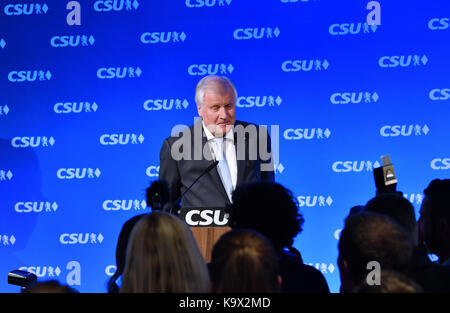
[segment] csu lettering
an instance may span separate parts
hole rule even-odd
[[[8,76],[8,80],[11,82],[22,82],[29,81],[27,82],[41,81],[50,80],[51,76],[52,76],[50,72],[50,71],[37,70],[31,71],[26,71],[22,70],[24,71],[13,71],[9,72]]]
[[[124,10],[131,10],[133,9],[137,10],[139,4],[137,0],[132,1],[128,0],[99,0],[94,3],[94,10],[98,12],[120,11]]]
[[[90,243],[95,244],[100,243],[102,242],[104,238],[102,234],[88,233],[64,233],[60,235],[59,240],[61,244],[85,244]]]
[[[231,74],[234,69],[230,63],[229,65],[223,64],[193,64],[188,67],[188,74],[193,76],[198,75],[214,75],[219,73],[222,74]]]
[[[436,158],[432,160],[430,165],[432,169],[437,170],[446,170],[450,169],[450,158]]]
[[[185,3],[186,7],[190,8],[207,7],[212,7],[216,5],[218,1],[214,0],[186,0]],[[229,5],[231,2],[231,0],[225,0],[227,1],[219,0],[219,5],[221,6],[225,4],[225,3]]]
[[[335,161],[332,166],[332,170],[335,172],[360,172],[364,170],[365,167],[367,171],[372,171],[374,167],[378,167],[380,165],[377,161],[373,163],[370,161]]]
[[[93,36],[79,35],[73,36],[75,35],[64,35],[62,36],[53,36],[50,40],[50,45],[53,47],[69,47],[67,46],[75,47],[80,45],[84,46],[93,45],[93,44],[95,40]]]
[[[134,209],[138,210],[147,208],[146,207],[146,205],[145,201],[134,200],[130,199],[131,200],[105,200],[103,203],[103,209],[106,211],[117,211],[122,210],[126,211],[131,210],[134,206]]]
[[[94,103],[86,102],[59,102],[54,105],[54,112],[60,114],[76,113],[87,112],[96,112],[98,108],[98,106],[95,101]]]
[[[442,30],[449,29],[450,27],[450,18],[432,18],[428,23],[428,28],[431,30]]]
[[[47,201],[35,202],[27,201],[29,202],[17,202],[14,207],[16,212],[21,213],[27,213],[34,212],[38,213],[44,211],[56,211],[58,205],[54,202],[53,204]]]
[[[151,43],[159,43],[178,42],[182,41],[183,43],[186,38],[186,34],[184,32],[178,33],[180,32],[146,32],[141,35],[140,39],[142,43],[146,44]]]
[[[23,137],[16,137],[12,138],[11,143],[11,144],[14,148],[35,147],[44,146],[42,147],[49,146],[50,144],[52,147],[55,141],[53,137],[40,136],[34,137],[35,136],[30,137],[27,136]]]
[[[4,13],[9,16],[14,15],[30,15],[34,13],[37,14],[42,14],[47,12],[48,8],[46,4],[34,3],[28,4],[30,3],[27,3],[23,4],[9,4],[4,7]]]
[[[361,31],[363,23],[359,23],[355,24],[356,23],[345,23],[341,24],[334,24],[330,25],[329,29],[329,33],[332,35],[340,35],[355,34],[359,34]],[[365,27],[367,27],[367,30],[364,32],[368,32],[368,23],[364,23]]]
[[[221,210],[202,210],[202,211],[193,209],[187,212],[185,218],[186,224],[193,226],[201,226],[216,225],[220,226],[228,224],[228,219],[225,215]]]
[[[445,88],[443,89],[435,89],[431,90],[429,94],[429,98],[432,100],[446,100],[450,99],[450,88]]]
[[[75,179],[94,178],[98,178],[101,174],[100,170],[97,168],[98,169],[88,168],[62,168],[58,169],[56,174],[59,179]]]

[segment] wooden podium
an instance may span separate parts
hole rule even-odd
[[[215,227],[190,227],[191,230],[196,240],[200,250],[206,262],[209,263],[211,260],[212,250],[217,240],[225,233],[232,229],[227,226],[217,226]]]
[[[232,229],[228,225],[228,214],[226,214],[223,207],[183,207],[180,211],[180,218],[188,224],[196,240],[200,250],[206,262],[209,263],[211,259],[212,250],[215,244],[222,235]]]

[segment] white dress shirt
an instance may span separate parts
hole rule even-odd
[[[237,177],[237,168],[236,151],[234,143],[234,128],[233,126],[224,137],[224,148],[226,159],[230,172],[233,187],[233,191],[236,187]],[[217,152],[216,142],[213,140],[215,137],[207,128],[204,123],[202,120],[203,129],[206,135],[211,152],[212,156],[213,156],[214,160],[218,160],[223,156],[217,156],[216,150]]]

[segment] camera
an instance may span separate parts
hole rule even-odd
[[[25,289],[37,281],[37,276],[34,274],[26,271],[18,270],[14,270],[8,273],[8,283],[14,285],[20,286],[22,290]]]
[[[390,155],[386,155],[381,157],[382,161],[382,166],[377,168],[373,168],[375,183],[377,191],[377,195],[384,193],[396,192],[397,180],[395,175],[394,168],[391,162]]]

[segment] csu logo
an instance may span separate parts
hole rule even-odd
[[[46,201],[34,202],[29,201],[27,202],[17,202],[14,207],[15,211],[19,213],[24,213],[37,212],[35,213],[44,212],[55,212],[58,208],[58,206],[56,202],[51,203],[51,202]]]
[[[59,266],[23,266],[19,268],[19,270],[26,271],[34,274],[38,277],[41,278],[45,277],[50,278],[55,277],[59,277],[61,273],[61,270]]]
[[[12,138],[11,143],[12,147],[16,148],[31,147],[44,147],[53,146],[56,140],[52,137],[41,136],[33,137],[35,136],[31,137],[16,137]]]
[[[53,278],[57,277],[57,280],[60,280],[59,276],[63,273],[61,269],[58,265],[56,266],[50,266],[46,265],[44,266],[38,265],[40,266],[23,266],[18,269],[29,272],[34,273],[37,277],[41,278],[45,277],[49,278]],[[66,283],[71,286],[76,285],[81,285],[81,264],[77,261],[69,261],[65,267],[66,273],[64,273],[66,276]]]
[[[450,158],[436,158],[431,161],[430,165],[433,170],[446,170],[450,169]]]
[[[357,104],[362,102],[367,103],[377,102],[379,98],[379,96],[376,91],[372,93],[367,91],[365,92],[350,92],[336,93],[332,94],[330,98],[330,102],[333,104],[346,104],[350,103]]]
[[[432,18],[428,23],[428,28],[431,30],[445,30],[450,28],[450,18]]]
[[[433,100],[437,101],[438,100],[449,100],[450,98],[450,88],[445,88],[443,89],[434,89],[430,91],[429,96],[430,99]]]
[[[47,71],[43,70],[26,71],[22,70],[24,71],[13,71],[9,72],[8,76],[8,80],[11,82],[33,82],[37,80],[42,81],[50,80],[52,76],[52,75],[48,69]]]
[[[228,6],[231,4],[232,0],[185,0],[185,3],[186,7],[190,8],[207,7],[213,7],[217,5],[219,6],[223,6],[227,5]]]
[[[281,67],[282,71],[287,72],[292,72],[305,71],[305,72],[314,70],[315,71],[320,71],[325,70],[329,67],[329,63],[326,59],[324,60],[287,60],[282,63]]]
[[[141,35],[140,39],[142,43],[147,44],[151,43],[155,43],[184,42],[186,38],[187,37],[185,32],[180,32],[182,33],[176,32],[146,32]]]
[[[13,176],[13,172],[12,174],[11,170],[0,169],[0,181],[2,181],[11,180]]]
[[[90,102],[59,102],[54,105],[54,112],[58,114],[78,113],[85,112],[96,112],[98,108],[98,106],[95,101],[91,104]]]
[[[222,74],[230,74],[234,71],[234,67],[230,64],[193,64],[188,67],[188,74],[192,76],[203,75],[214,75],[219,73]]]
[[[0,105],[0,116],[5,116],[10,112],[10,108],[6,105]]]
[[[59,240],[61,244],[101,244],[104,239],[103,235],[101,233],[97,234],[93,233],[64,233],[60,235]]]
[[[270,106],[275,106],[275,104],[279,107],[283,99],[279,96],[250,96],[244,97],[246,96],[242,96],[237,98],[236,102],[236,106],[242,108],[263,107],[267,105]]]
[[[6,41],[2,38],[0,38],[0,48],[4,49],[6,45]]]
[[[228,214],[223,211],[224,210],[218,209],[202,209],[202,210],[186,208],[184,211],[182,208],[181,218],[185,220],[188,225],[193,226],[222,226],[227,225],[228,221]]]
[[[40,4],[42,3],[27,3],[23,4],[9,4],[5,5],[4,9],[4,13],[9,16],[14,15],[19,15],[46,14],[48,10],[48,7],[46,3]]]
[[[98,12],[121,11],[124,10],[130,11],[131,10],[136,10],[139,6],[139,2],[136,0],[133,1],[129,0],[97,0],[99,1],[95,1],[93,6],[95,11]]]
[[[105,200],[103,203],[103,209],[106,211],[120,211],[118,210],[128,211],[132,209],[137,210],[142,210],[146,209],[147,205],[145,200],[140,201],[140,200],[135,199],[133,200]]]
[[[100,143],[103,145],[116,145],[118,144],[125,145],[129,143],[134,144],[142,144],[145,138],[142,134],[136,135],[138,134],[131,133],[133,134],[104,134],[100,136]]]
[[[329,30],[330,35],[341,35],[356,34],[360,34],[362,30],[363,34],[368,34],[376,32],[377,28],[378,28],[376,24],[374,24],[370,26],[365,22],[363,23],[352,23],[334,24],[330,25]]]
[[[373,167],[374,168],[380,167],[380,163],[377,161],[374,162],[370,161],[337,161],[333,163],[332,168],[333,171],[338,173],[345,172],[361,172],[365,169],[367,171],[373,171]]]
[[[280,31],[278,27],[273,28],[271,27],[261,27],[259,28],[238,28],[234,30],[233,35],[234,39],[239,40],[257,39],[270,38],[278,38]]]
[[[333,202],[333,200],[330,195],[326,197],[322,195],[316,195],[312,196],[298,196],[297,199],[300,208],[304,206],[309,207],[313,207],[317,205],[320,206],[324,206],[328,205],[330,207]]]
[[[176,110],[187,109],[187,108],[189,104],[187,100],[187,99],[182,100],[180,99],[149,99],[144,102],[143,106],[146,111],[152,111],[167,110],[165,111],[172,110],[174,107]]]
[[[417,55],[404,55],[400,56],[384,56],[380,58],[378,62],[379,66],[383,68],[392,67],[399,67],[419,66],[424,65],[424,66],[428,63],[428,59],[426,55],[421,56]]]
[[[134,67],[112,67],[108,68],[99,68],[97,71],[97,77],[100,79],[104,79],[125,78],[133,78],[140,77],[142,73],[142,70],[138,67],[134,68]]]
[[[426,125],[422,126],[418,125],[396,125],[392,126],[388,125],[386,125],[380,128],[380,135],[384,137],[408,136],[409,136],[413,134],[416,136],[421,136],[422,134],[427,135],[429,131],[429,127]]]
[[[331,132],[327,127],[325,130],[321,128],[314,128],[310,129],[306,128],[307,129],[296,128],[298,129],[286,129],[283,134],[283,135],[286,140],[296,140],[307,139],[307,140],[316,138],[318,139],[322,139],[329,138],[331,134]]]
[[[82,46],[86,46],[93,45],[95,41],[95,39],[91,34],[90,36],[84,35],[64,35],[62,36],[53,36],[50,40],[50,45],[53,47],[75,47],[80,45]]]
[[[90,168],[62,168],[58,169],[56,174],[58,179],[82,179],[87,178],[91,179],[95,178],[99,178],[101,174],[101,172],[97,167],[96,169]]]
[[[159,176],[159,172],[160,166],[149,166],[146,170],[146,175],[150,177],[157,177]]]

